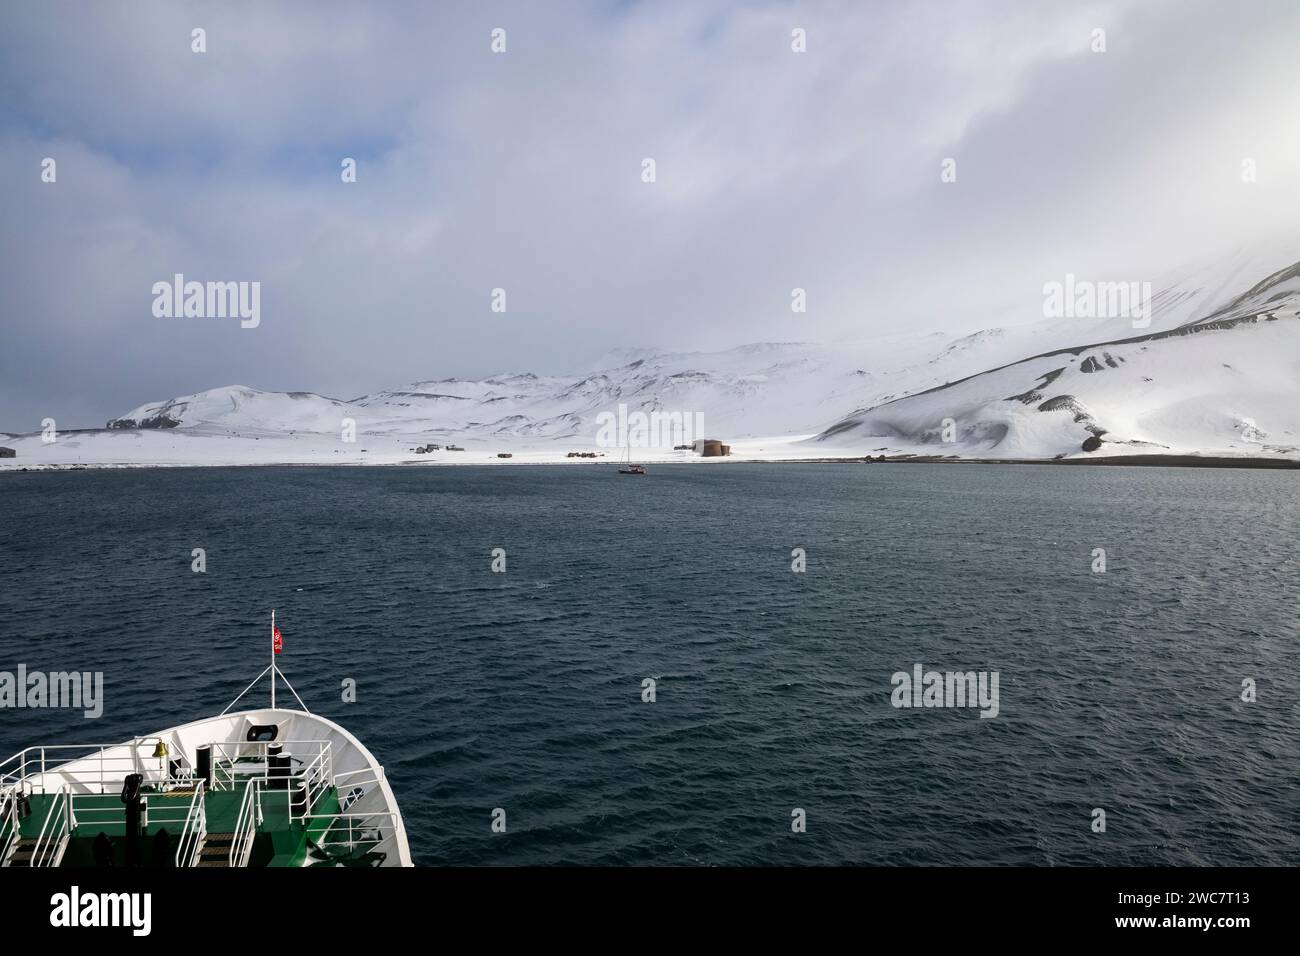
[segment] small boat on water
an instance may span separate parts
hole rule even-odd
[[[645,467],[640,464],[634,464],[630,462],[630,446],[628,444],[624,467],[619,469],[619,474],[626,475],[644,475],[647,473]]]
[[[309,712],[275,663],[284,643],[272,616],[272,663],[220,714],[114,744],[34,745],[0,763],[0,867],[209,867],[412,866],[403,820],[383,769],[360,741],[337,723]],[[230,713],[231,708],[269,674],[272,706]],[[301,710],[276,706],[276,677],[283,681]]]

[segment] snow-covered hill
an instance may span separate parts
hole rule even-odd
[[[171,430],[212,435],[270,436],[302,433],[338,434],[344,419],[353,419],[360,435],[416,442],[479,441],[499,443],[503,447],[559,442],[575,448],[589,447],[596,437],[599,416],[625,405],[629,411],[699,413],[708,432],[734,439],[797,434],[808,435],[863,400],[880,401],[982,370],[1002,355],[1006,345],[999,334],[987,333],[955,340],[942,335],[901,336],[848,346],[829,346],[804,343],[761,343],[715,353],[674,353],[643,349],[629,362],[568,376],[501,375],[482,380],[446,379],[411,383],[345,401],[308,393],[271,393],[244,386],[230,386],[141,406],[107,423],[113,431]]]
[[[512,461],[564,460],[568,451],[596,449],[601,415],[619,409],[698,416],[706,436],[731,442],[734,458],[844,457],[886,453],[1033,459],[1136,452],[1300,457],[1300,264],[1276,246],[1266,253],[1242,252],[1181,271],[1152,286],[1149,312],[1137,323],[1129,316],[1043,318],[962,336],[904,332],[857,343],[758,343],[712,353],[635,349],[613,351],[587,368],[568,375],[504,374],[480,380],[447,379],[415,382],[347,400],[233,385],[140,406],[109,422],[106,429],[65,433],[52,443],[30,434],[4,440],[19,453],[0,468],[68,464],[224,464],[282,462],[496,461],[498,452],[513,452]],[[411,449],[430,443],[463,445],[468,451],[414,456]],[[646,461],[691,457],[667,447],[636,452]],[[344,438],[351,422],[357,440]]]
[[[269,392],[241,385],[234,385],[159,402],[145,404],[108,423],[109,429],[159,429],[199,426],[228,429],[243,434],[294,432],[321,432],[337,430],[340,418],[348,414],[348,403],[305,392]]]
[[[1080,454],[1195,454],[1300,457],[1300,263],[1264,278],[1202,316],[1153,332],[1041,353],[893,401],[865,406],[820,433],[810,445],[874,445],[891,453],[915,453],[998,458],[1051,458]]]

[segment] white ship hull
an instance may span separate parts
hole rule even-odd
[[[136,775],[145,819],[140,844],[163,828],[177,842],[168,845],[168,866],[324,865],[412,866],[404,823],[383,769],[359,739],[331,720],[304,711],[266,708],[224,714],[183,724],[114,745],[29,747],[0,766],[0,865],[77,866],[75,849],[80,842],[84,864],[87,842],[102,833],[115,838],[125,824],[121,794],[129,776]]]

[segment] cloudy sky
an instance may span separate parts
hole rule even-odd
[[[631,2],[133,3],[6,3],[0,10],[0,290],[0,429],[35,430],[46,415],[65,427],[95,426],[142,403],[232,383],[349,397],[402,382],[510,371],[557,372],[583,368],[613,347],[711,349],[764,340],[850,340],[914,330],[967,331],[1041,316],[1042,284],[1065,273],[1137,280],[1296,225],[1300,178],[1300,5],[1288,0],[1094,2]],[[152,285],[179,272],[191,279],[261,282],[261,326],[242,330],[236,320],[154,317]],[[793,287],[807,289],[808,312],[791,313]],[[342,158],[356,158],[357,183],[341,182]],[[507,312],[491,311],[492,289],[506,289]],[[41,182],[43,158],[56,159],[56,182]],[[957,182],[941,182],[941,163],[956,159]],[[193,28],[206,30],[206,53],[191,51]],[[505,29],[506,52],[491,51],[492,30]],[[656,160],[656,182],[641,181],[644,158]],[[806,30],[806,53],[791,50],[794,29]],[[1245,158],[1255,162],[1257,182],[1242,183]]]

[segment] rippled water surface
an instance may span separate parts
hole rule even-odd
[[[1291,472],[990,465],[656,465],[645,479],[619,477],[611,466],[201,469],[2,475],[0,487],[0,670],[103,670],[107,705],[99,721],[68,710],[0,710],[0,758],[33,743],[113,741],[218,712],[266,665],[269,608],[276,607],[287,647],[280,664],[310,707],[350,728],[385,765],[404,814],[414,858],[421,864],[1294,864],[1300,861],[1300,604],[1297,600],[1300,480]],[[1000,716],[981,720],[973,710],[894,710],[890,674],[919,662],[937,669],[999,671]],[[508,833],[490,833],[492,808],[506,808]],[[791,573],[793,547],[807,549],[807,573]],[[207,573],[191,572],[191,549],[206,548]],[[791,809],[807,811],[807,833],[791,833]],[[507,573],[491,572],[492,548],[507,550]],[[340,681],[357,680],[358,702],[342,703]],[[1106,833],[1091,832],[1094,807],[1107,810]],[[1240,700],[1243,678],[1257,681],[1258,701]],[[1106,549],[1107,572],[1092,574],[1093,549]],[[645,677],[657,681],[657,702],[640,700]]]

